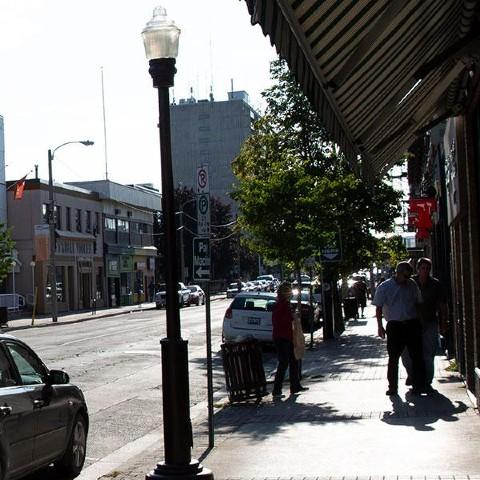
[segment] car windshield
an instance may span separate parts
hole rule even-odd
[[[195,292],[197,291],[197,287],[195,286],[189,286],[188,288],[191,292]]]
[[[238,288],[238,284],[236,283],[231,283],[229,286],[229,288],[236,289]]]
[[[166,291],[166,284],[160,284],[158,288],[158,291]]]

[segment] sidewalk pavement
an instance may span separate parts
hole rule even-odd
[[[348,322],[345,332],[337,339],[323,342],[319,335],[312,350],[307,349],[303,364],[303,384],[309,387],[308,391],[274,402],[269,394],[260,404],[250,403],[230,405],[225,401],[217,401],[214,419],[215,429],[215,447],[209,451],[206,412],[194,407],[191,412],[194,434],[193,458],[200,459],[204,467],[211,469],[216,479],[381,479],[434,478],[480,480],[480,418],[459,374],[446,370],[450,363],[444,356],[437,356],[434,386],[438,393],[428,396],[413,396],[403,384],[406,376],[402,367],[399,395],[395,397],[385,396],[387,359],[385,341],[377,337],[373,306],[366,308],[367,319]],[[95,464],[86,469],[79,479],[88,480],[95,478],[123,480],[140,480],[163,459],[162,432],[156,429],[147,440],[142,451],[133,456],[126,451],[120,452],[124,463],[113,462],[111,471],[95,476]],[[273,372],[267,372],[271,383]]]

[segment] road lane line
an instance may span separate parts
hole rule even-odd
[[[82,339],[79,339],[67,342],[61,344],[61,346],[65,346],[83,342],[110,336],[113,336],[125,333],[130,333],[132,332],[132,328],[127,329],[129,330],[118,331],[118,330],[114,332],[106,334],[87,337]],[[142,326],[135,326],[135,330],[139,330],[142,329]],[[151,328],[151,326],[146,326],[143,328]]]

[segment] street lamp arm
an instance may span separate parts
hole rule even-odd
[[[62,144],[56,147],[55,149],[51,150],[52,159],[56,151],[66,145],[71,144],[78,143],[88,146],[94,145],[94,142],[89,140],[81,140],[79,141],[69,141]]]

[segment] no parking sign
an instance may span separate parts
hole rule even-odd
[[[197,231],[199,236],[209,236],[210,232],[210,208],[209,185],[209,181],[208,166],[202,166],[197,168]]]

